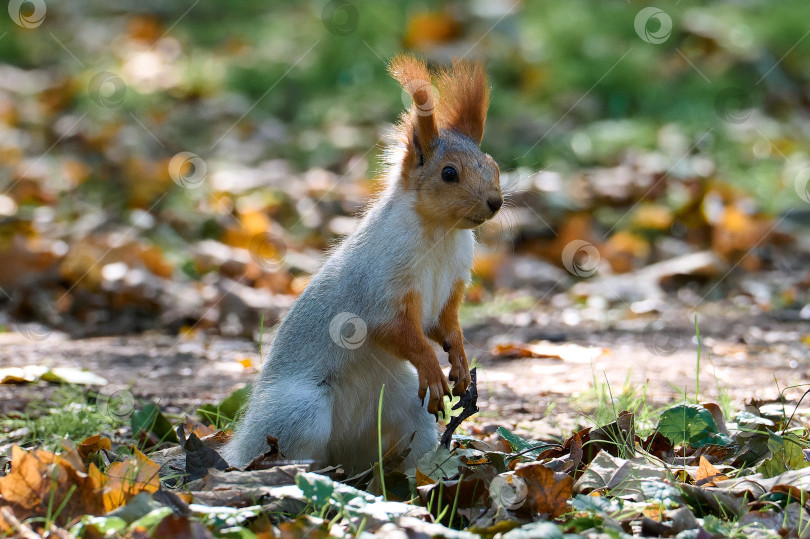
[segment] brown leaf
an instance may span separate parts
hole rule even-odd
[[[728,477],[724,475],[708,461],[705,457],[701,456],[699,462],[699,466],[695,478],[695,484],[703,486],[715,486],[715,481],[723,481],[728,479]]]
[[[187,415],[184,422],[184,429],[186,432],[193,433],[200,439],[205,441],[207,437],[217,434],[216,430],[198,421]]]
[[[491,465],[481,465],[474,470],[467,468],[460,468],[463,475],[459,480],[444,480],[418,487],[418,493],[423,502],[434,514],[438,514],[443,507],[454,504],[459,508],[468,508],[476,505],[488,495],[488,487],[492,481],[498,474],[497,470]]]
[[[27,452],[15,445],[12,449],[12,471],[7,475],[0,478],[0,492],[4,503],[15,508],[16,515],[23,519],[35,516],[43,516],[47,514],[49,505],[53,507],[64,506],[57,519],[57,523],[64,523],[73,516],[85,514],[101,515],[105,512],[100,490],[104,478],[95,465],[91,465],[87,473],[74,467],[79,457],[74,454],[67,458],[44,450],[34,450]]]
[[[417,466],[416,471],[416,485],[417,487],[434,484],[436,481],[427,475],[420,471]]]
[[[151,531],[148,535],[155,539],[171,538],[194,539],[206,539],[215,537],[212,534],[202,523],[190,520],[187,516],[178,516],[171,514],[160,521],[155,530]]]
[[[570,450],[570,457],[572,464],[572,469],[576,470],[580,465],[584,456],[583,443],[580,433],[576,432],[566,441],[566,445]]]
[[[717,426],[720,433],[728,435],[729,434],[728,430],[726,426],[724,415],[721,408],[715,403],[709,402],[701,403],[701,406],[708,410],[712,416]]]
[[[280,452],[278,445],[278,439],[271,435],[267,435],[266,439],[269,450],[253,459],[244,469],[246,471],[266,469],[277,466],[279,458],[283,456]]]
[[[526,507],[532,514],[541,515],[547,515],[551,518],[555,518],[567,512],[570,508],[567,502],[571,498],[574,484],[573,478],[564,473],[555,472],[549,468],[539,463],[524,463],[516,467],[516,475],[523,479],[527,486],[528,490]]]
[[[668,462],[673,454],[673,447],[672,442],[657,430],[640,443],[640,444],[643,449],[649,453],[659,458]]]
[[[629,458],[635,456],[635,443],[637,438],[635,432],[634,415],[630,412],[625,410],[620,413],[616,421],[589,432],[589,438],[590,444],[586,447],[587,451],[585,461],[589,463],[599,450],[602,449],[614,456]]]
[[[48,474],[50,468],[54,462],[56,455],[42,450],[33,450],[29,453],[15,445],[12,449],[12,468],[9,474],[0,478],[0,494],[5,502],[27,510],[35,509],[41,502],[50,485]]]
[[[76,449],[82,461],[86,463],[91,455],[101,450],[111,451],[111,439],[98,435],[94,435],[83,440]]]

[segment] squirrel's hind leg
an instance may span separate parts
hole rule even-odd
[[[409,469],[426,453],[436,448],[439,436],[435,418],[421,402],[417,395],[418,379],[414,368],[408,365],[407,374],[400,377],[398,384],[392,384],[386,388],[386,397],[384,407],[384,429],[390,442],[405,444],[414,436],[410,444],[410,452],[403,463],[403,469]]]
[[[257,381],[258,386],[250,398],[246,413],[240,420],[233,438],[222,450],[222,456],[232,466],[242,467],[248,464],[255,458],[268,450],[267,436],[271,435],[278,439],[279,449],[285,459],[311,459],[321,466],[328,462],[328,444],[332,431],[332,397],[313,385],[303,384],[299,381],[285,384],[269,384]]]

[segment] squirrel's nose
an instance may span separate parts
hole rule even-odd
[[[491,211],[493,216],[502,206],[504,200],[500,197],[495,198],[491,198],[487,200],[487,204]]]

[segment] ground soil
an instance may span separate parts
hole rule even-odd
[[[673,317],[682,323],[656,327],[657,333],[648,331],[655,316],[624,316],[621,321],[604,324],[585,322],[570,325],[547,306],[491,317],[466,325],[467,356],[477,359],[480,415],[472,424],[491,433],[498,424],[531,432],[538,436],[559,436],[578,425],[588,425],[596,399],[595,386],[607,380],[615,395],[626,385],[645,395],[654,406],[681,400],[683,390],[693,397],[695,390],[697,344],[688,308]],[[103,376],[112,384],[129,388],[138,400],[158,402],[166,413],[191,413],[202,403],[216,403],[250,380],[261,360],[255,341],[194,333],[178,337],[155,334],[73,340],[55,332],[38,341],[16,333],[0,334],[0,366],[43,365],[81,367]],[[741,309],[726,301],[702,305],[700,312],[702,343],[700,378],[701,400],[715,400],[725,393],[734,403],[778,398],[780,389],[810,381],[810,348],[805,344],[810,324],[791,313]],[[493,355],[492,348],[498,342],[528,342],[541,339],[603,349],[596,359],[583,354],[563,354],[563,358],[529,358],[511,359]],[[57,385],[43,382],[19,385],[0,385],[0,416],[24,411],[26,403],[48,397]],[[805,388],[788,390],[788,398],[797,399]]]

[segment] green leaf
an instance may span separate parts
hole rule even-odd
[[[206,421],[220,429],[235,421],[239,413],[246,404],[250,394],[250,387],[244,387],[234,392],[226,398],[218,405],[205,404],[198,408],[197,415],[204,421]]]
[[[810,462],[806,461],[803,449],[808,446],[808,442],[798,437],[795,434],[789,433],[782,436],[771,434],[768,440],[768,447],[771,452],[771,457],[765,460],[757,470],[760,474],[761,472],[765,478],[775,477],[787,471],[801,469],[810,466]]]
[[[248,529],[241,526],[234,527],[229,527],[225,530],[220,530],[217,532],[217,536],[222,538],[235,539],[254,539],[258,536]]]
[[[769,426],[773,426],[775,425],[773,421],[767,418],[756,415],[746,411],[740,411],[735,418],[736,422],[741,426],[744,426],[748,428],[752,428],[756,425]]]
[[[179,443],[171,423],[160,411],[157,405],[151,403],[146,405],[141,409],[132,414],[131,421],[132,433],[136,435],[141,432],[152,432],[161,440],[175,443]]]
[[[717,426],[709,410],[699,405],[678,405],[664,411],[658,425],[658,430],[675,445],[682,444],[699,447],[711,444],[720,445],[728,445],[730,441],[727,436],[720,436]]]
[[[681,492],[678,488],[662,481],[641,481],[640,486],[644,501],[656,501],[660,503],[665,503],[670,508],[674,505],[679,505],[683,503]]]
[[[510,432],[503,427],[498,427],[497,432],[510,446],[516,453],[520,453],[526,451],[525,456],[529,459],[536,459],[544,450],[553,445],[554,444],[542,444],[535,441],[527,440]],[[528,449],[540,446],[541,447],[527,451]]]
[[[140,527],[150,529],[157,525],[165,518],[173,514],[173,510],[169,507],[162,507],[152,511],[134,522],[129,527],[130,531]]]
[[[117,517],[129,524],[141,518],[156,509],[163,506],[152,498],[151,493],[145,492],[141,492],[126,503],[126,505],[119,507],[106,515],[109,517]]]
[[[436,449],[428,452],[419,459],[416,465],[417,469],[435,481],[439,481],[446,477],[450,477],[457,472],[461,461],[460,456],[460,450],[449,451],[440,443]]]
[[[323,507],[328,501],[334,492],[335,488],[335,484],[331,479],[315,474],[298,474],[295,479],[296,484],[303,493],[305,497],[319,508]]]
[[[104,537],[109,531],[111,536],[116,532],[120,532],[127,527],[127,523],[124,519],[114,516],[98,516],[86,515],[81,518],[79,523],[73,526],[70,530],[70,534],[75,537],[92,536],[90,529]]]

